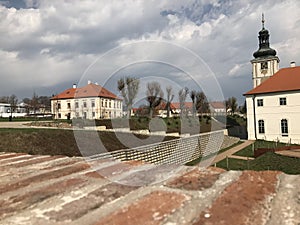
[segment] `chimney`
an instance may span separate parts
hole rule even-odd
[[[73,89],[76,89],[77,87],[77,85],[75,84],[73,84]]]
[[[91,84],[91,82],[92,81],[88,80],[88,84]]]
[[[290,67],[295,67],[296,65],[297,64],[293,61],[291,62],[290,63]]]

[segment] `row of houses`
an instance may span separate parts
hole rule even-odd
[[[75,118],[94,119],[101,119],[116,118],[124,116],[122,101],[119,97],[105,88],[95,83],[89,81],[87,85],[79,88],[75,85],[71,88],[64,91],[59,94],[52,97],[51,100],[51,110],[53,115],[55,119],[71,119]],[[210,102],[210,111],[214,113],[221,114],[225,114],[225,105],[221,102]],[[167,112],[166,105],[163,101],[157,108],[156,112],[158,116],[163,117],[167,117]],[[179,104],[181,103],[175,102],[170,104],[171,112],[171,116],[180,114],[181,109]],[[193,109],[192,102],[185,102],[184,108],[185,108],[187,114],[191,116]],[[141,112],[142,108],[133,108],[132,115],[137,115]]]
[[[10,116],[15,117],[23,117],[27,115],[26,108],[21,104],[19,104],[15,107],[11,107],[11,105],[7,103],[0,103],[0,118],[9,118]]]
[[[33,107],[30,105],[23,102],[22,102],[12,107],[11,104],[7,103],[0,103],[0,118],[5,118],[14,117],[12,118],[20,117],[33,116],[50,117],[52,116],[50,108],[44,105],[40,105],[39,107]]]
[[[216,101],[212,102],[208,102],[209,108],[208,112],[202,114],[219,115],[224,115],[227,113],[225,104],[223,102]],[[163,118],[167,117],[167,106],[166,102],[162,101],[160,105],[156,107],[155,111],[157,116]],[[170,104],[170,117],[179,116],[181,112],[181,109],[180,102],[173,102],[171,103]],[[183,105],[183,109],[185,110],[185,114],[189,116],[193,116],[193,102],[184,102]],[[143,114],[142,112],[145,108],[133,108],[131,116],[137,116]],[[201,115],[197,111],[196,115]]]
[[[123,110],[123,100],[113,93],[105,88],[95,83],[89,81],[87,85],[79,88],[75,85],[71,88],[67,89],[51,98],[51,109],[50,111],[42,107],[34,110],[30,110],[30,107],[24,103],[19,104],[11,110],[11,105],[7,103],[0,103],[0,117],[7,118],[11,116],[14,117],[22,117],[35,114],[51,115],[56,119],[72,119],[76,118],[93,119],[105,119],[123,117],[125,113]],[[218,114],[225,114],[225,105],[221,102],[210,102],[209,104],[211,113]],[[173,102],[170,106],[170,116],[178,116],[181,111],[180,102]],[[167,112],[166,103],[162,102],[156,109],[156,115],[162,117],[167,117]],[[188,115],[192,115],[193,109],[192,102],[185,102],[184,105],[185,113]],[[132,108],[132,116],[137,115],[141,115],[142,108]]]

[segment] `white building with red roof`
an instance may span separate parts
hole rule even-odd
[[[89,81],[87,85],[83,87],[77,88],[75,84],[73,87],[64,91],[57,95],[51,98],[51,111],[55,118],[56,119],[68,119],[79,118],[90,119],[113,118],[122,117],[123,113],[122,108],[122,99],[103,87],[97,84],[92,83]]]
[[[246,96],[247,114],[247,122],[248,140],[262,139],[272,141],[278,141],[288,143],[300,143],[300,67],[295,65],[294,61],[289,68],[276,69],[279,61],[275,51],[269,47],[269,33],[264,27],[264,19],[263,21],[263,27],[259,34],[259,49],[252,55],[256,58],[252,60],[253,70],[252,74],[253,78],[253,89],[244,94]]]

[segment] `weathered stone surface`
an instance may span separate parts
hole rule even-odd
[[[276,190],[278,172],[268,171],[270,172],[263,172],[245,171],[236,182],[227,187],[224,191],[211,206],[211,207],[200,214],[200,218],[194,223],[195,225],[210,224],[229,224],[233,225],[250,224],[263,224],[265,215],[264,208],[269,197],[272,197]]]
[[[184,203],[188,199],[183,194],[173,193],[169,192],[155,191],[138,201],[123,209],[119,210],[112,214],[102,219],[94,225],[101,225],[130,224],[141,225],[145,224],[158,225],[167,215],[172,213]]]
[[[166,186],[174,188],[184,189],[185,190],[202,190],[211,187],[219,177],[220,172],[209,170],[200,170],[200,168],[195,168],[195,169],[169,182]]]
[[[34,183],[52,179],[65,176],[74,173],[84,170],[90,167],[88,164],[84,163],[80,164],[76,164],[72,166],[67,167],[56,170],[52,170],[35,176],[32,176],[16,182],[12,182],[5,185],[0,185],[0,193],[4,193],[13,190],[26,187],[32,183]]]
[[[257,172],[253,171],[226,171],[213,167],[205,169],[198,167],[189,167],[174,165],[157,166],[136,161],[123,163],[119,161],[103,160],[93,160],[89,162],[85,162],[84,158],[77,157],[49,156],[33,156],[11,153],[0,153],[0,224],[41,224],[45,225],[60,224],[90,225],[94,224],[165,224],[169,225],[212,224],[244,224],[271,225],[300,224],[300,177],[272,171]]]
[[[65,180],[39,189],[34,191],[30,191],[26,193],[17,195],[11,197],[6,200],[2,201],[2,205],[0,209],[0,218],[5,217],[10,214],[15,213],[19,211],[29,207],[35,204],[45,200],[64,191],[66,191],[72,187],[77,185],[82,184],[86,181],[83,180],[78,178],[74,178],[74,179]]]
[[[55,210],[45,213],[46,216],[49,216],[50,219],[56,221],[61,221],[74,220],[101,206],[125,195],[136,188],[131,187],[118,184],[108,184],[89,193],[85,196],[79,199],[73,201],[62,206],[60,210]]]

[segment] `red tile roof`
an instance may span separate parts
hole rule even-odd
[[[174,109],[180,109],[180,102],[175,102],[170,104],[172,104],[172,109],[176,108]],[[193,107],[193,103],[191,102],[185,102],[184,104],[185,108],[187,108],[192,109]]]
[[[166,110],[167,108],[167,103],[165,102],[161,102],[160,105],[159,105],[155,108],[158,110]],[[174,105],[173,104],[172,102],[170,105],[170,109],[174,110],[175,109],[176,109]]]
[[[103,87],[99,85],[91,83],[81,88],[70,88],[51,98],[54,99],[69,99],[76,98],[95,97],[103,97],[113,99],[121,99],[117,96]]]
[[[224,103],[225,102],[211,102],[209,103],[212,108],[217,109],[225,109],[226,107]]]
[[[256,94],[273,93],[278,92],[293,91],[300,90],[300,66],[296,67],[285,68],[281,69],[271,77],[261,84],[260,85],[244,94],[245,95],[252,95]]]

